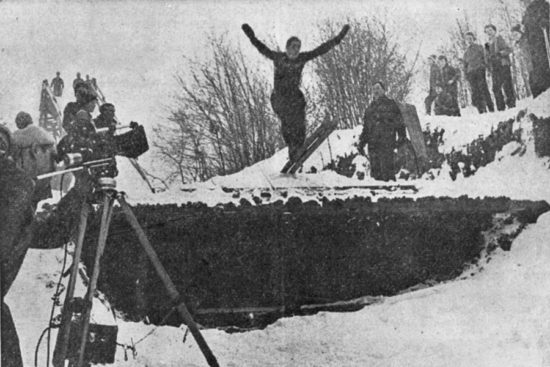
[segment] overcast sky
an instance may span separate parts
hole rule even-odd
[[[77,71],[95,76],[110,100],[120,104],[117,109],[123,120],[131,119],[150,123],[161,118],[164,113],[160,106],[165,103],[174,86],[173,74],[184,66],[182,55],[198,60],[205,55],[204,49],[207,36],[225,33],[228,38],[241,44],[246,52],[251,52],[251,62],[262,62],[241,32],[240,25],[245,22],[250,23],[260,38],[274,37],[281,48],[290,34],[302,38],[304,50],[314,47],[319,43],[315,25],[326,19],[340,19],[377,14],[387,19],[389,28],[400,34],[407,43],[405,47],[414,50],[421,42],[423,55],[432,54],[447,37],[448,28],[454,25],[456,18],[466,9],[480,25],[492,21],[495,0],[384,0],[292,1],[288,0],[270,1],[237,0],[223,1],[196,1],[175,2],[139,1],[33,2],[0,2],[1,59],[0,64],[0,117],[11,122],[18,110],[27,110],[37,117],[40,83],[43,78],[51,79],[58,69],[69,85]],[[507,0],[513,7],[516,2]]]

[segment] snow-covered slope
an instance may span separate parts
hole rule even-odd
[[[449,152],[453,149],[461,150],[469,143],[481,135],[486,136],[497,127],[499,122],[511,119],[516,120],[518,115],[523,110],[527,115],[515,124],[524,128],[527,149],[525,156],[510,156],[513,147],[507,147],[500,155],[500,159],[482,168],[472,177],[464,181],[460,177],[453,183],[448,173],[448,167],[443,167],[433,182],[423,179],[412,181],[397,180],[398,185],[416,185],[419,189],[418,196],[442,195],[457,196],[463,195],[478,196],[493,196],[506,195],[516,198],[548,198],[545,182],[548,178],[548,170],[544,169],[548,160],[537,158],[534,153],[529,114],[541,117],[550,116],[550,90],[535,99],[522,100],[515,109],[489,114],[467,114],[462,117],[432,116],[420,116],[421,124],[433,128],[445,129],[443,152]],[[119,158],[119,189],[128,193],[130,202],[134,204],[145,203],[185,203],[189,201],[202,201],[211,206],[221,202],[238,201],[231,193],[225,192],[223,188],[258,189],[288,188],[286,197],[294,196],[307,196],[301,188],[308,187],[361,186],[372,185],[387,185],[382,182],[377,182],[368,177],[363,180],[341,176],[331,171],[321,171],[331,159],[348,154],[356,153],[355,145],[362,128],[360,125],[354,129],[334,131],[330,136],[304,164],[304,171],[308,172],[312,166],[319,172],[315,174],[300,173],[293,175],[284,175],[279,172],[286,162],[288,149],[282,149],[271,157],[232,175],[218,176],[207,181],[172,188],[165,192],[152,194],[127,161]],[[372,196],[370,190],[357,190],[336,193],[340,197],[351,196]],[[534,189],[526,190],[521,188],[526,181],[532,184]],[[395,192],[379,192],[375,198],[382,195],[396,196]],[[327,196],[335,195],[335,193],[323,193]],[[279,198],[276,194],[272,200]],[[399,195],[409,195],[405,192]]]
[[[322,313],[312,316],[282,319],[262,330],[231,334],[216,330],[204,330],[204,336],[222,366],[499,366],[550,366],[550,248],[550,214],[546,213],[521,233],[508,253],[499,249],[482,262],[478,271],[451,282],[397,296],[385,298],[379,303],[351,313]],[[420,188],[418,195],[485,196],[507,195],[511,197],[550,201],[550,172],[547,159],[535,157],[532,138],[527,134],[524,154],[511,155],[516,143],[506,146],[494,162],[479,170],[474,176],[453,181],[444,174],[432,181],[415,181]],[[26,366],[33,364],[34,349],[39,333],[47,324],[50,300],[62,257],[62,250],[30,250],[20,273],[7,298],[17,325]],[[123,161],[121,170],[125,173],[120,181],[135,202],[180,202],[198,200],[209,203],[232,200],[231,194],[221,191],[220,186],[264,186],[268,184],[304,186],[328,182],[345,184],[353,181],[336,177],[334,173],[300,174],[295,177],[280,176],[277,172],[285,158],[283,150],[272,158],[231,176],[215,178],[206,183],[195,185],[193,192],[173,191],[153,195],[138,187],[137,180]],[[158,327],[119,320],[119,343],[130,344],[151,332],[149,336],[137,345],[135,359],[129,351],[127,362],[122,347],[117,352],[117,366],[202,366],[206,363],[192,337],[185,334],[186,327]],[[430,118],[431,124],[445,127],[449,131],[447,147],[452,140],[456,148],[469,141],[464,135],[488,132],[492,124],[517,115],[518,110],[503,112],[497,117],[489,115],[477,116],[478,123],[471,123],[468,128],[480,130],[464,132],[466,118]],[[549,92],[527,105],[527,112],[540,116],[550,116]],[[352,149],[354,131],[334,133],[342,135],[342,152]],[[40,361],[44,360],[44,344],[40,351]],[[101,307],[96,307],[97,318],[101,316]],[[336,137],[330,137],[334,149]]]

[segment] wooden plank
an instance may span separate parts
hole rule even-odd
[[[416,108],[415,106],[410,104],[401,103],[398,104],[401,111],[406,128],[416,156],[415,158],[417,161],[419,171],[420,170],[419,174],[424,173],[427,169],[429,160],[423,132],[420,123]]]

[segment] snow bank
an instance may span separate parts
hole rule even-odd
[[[550,364],[550,311],[547,306],[550,301],[550,247],[545,245],[550,237],[550,213],[540,217],[538,223],[525,230],[515,241],[510,252],[497,251],[481,273],[469,278],[398,296],[386,298],[383,302],[352,313],[321,313],[313,316],[282,319],[262,330],[236,334],[228,334],[214,330],[204,331],[206,339],[222,365],[229,366],[421,366],[541,366]],[[183,345],[184,328],[162,327],[139,345],[137,359],[123,362],[119,352],[117,365],[146,366],[204,365],[203,357],[190,336]],[[142,324],[124,323],[121,327],[121,341],[130,343],[130,338],[145,334],[151,328]]]

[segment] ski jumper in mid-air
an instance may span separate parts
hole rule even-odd
[[[327,52],[342,41],[349,29],[349,25],[345,25],[339,34],[334,38],[322,44],[310,52],[300,52],[301,42],[299,38],[295,37],[289,38],[286,44],[286,52],[279,52],[273,51],[255,37],[254,30],[247,24],[243,24],[242,28],[244,32],[261,54],[273,61],[274,65],[274,88],[271,98],[272,108],[281,121],[281,127],[283,138],[289,149],[289,159],[294,162],[297,158],[297,152],[304,143],[306,130],[305,121],[305,110],[306,104],[304,96],[300,89],[301,76],[305,63]]]

